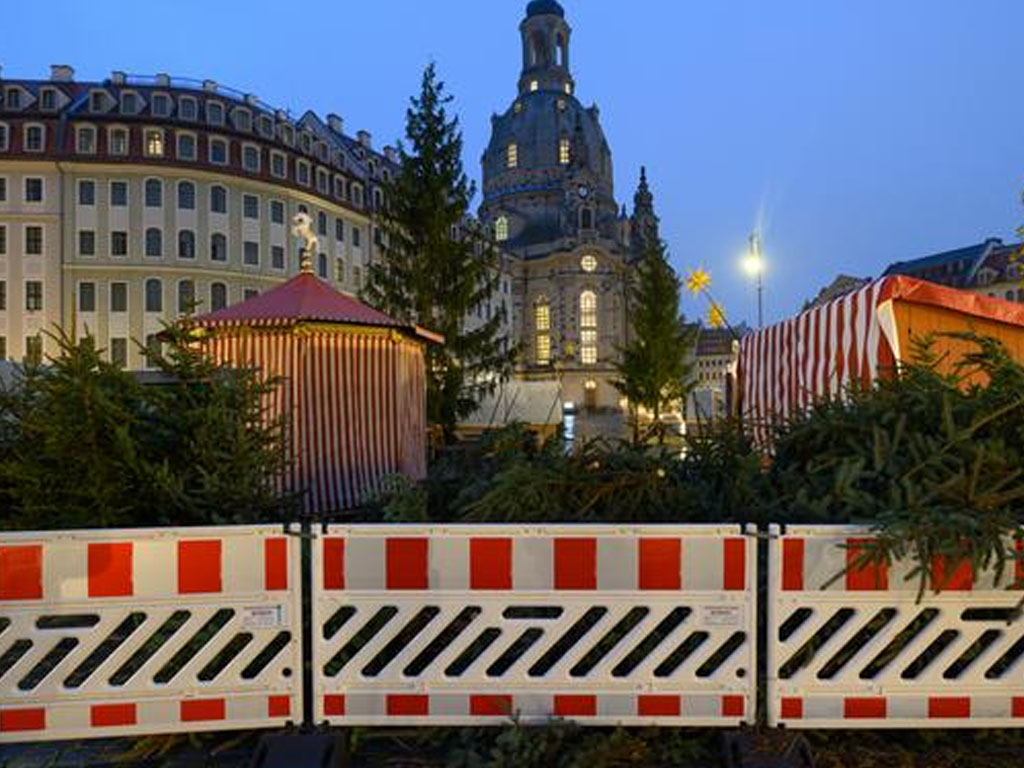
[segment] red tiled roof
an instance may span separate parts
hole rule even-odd
[[[339,292],[311,273],[301,273],[284,283],[245,301],[196,318],[194,323],[205,328],[233,326],[285,326],[303,322],[314,322],[394,328],[433,340],[440,339],[434,334],[407,323],[400,322],[352,297]]]

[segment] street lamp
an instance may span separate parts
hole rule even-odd
[[[763,284],[762,277],[765,265],[761,252],[760,235],[756,229],[750,236],[748,251],[743,261],[743,269],[752,277],[756,277],[757,283],[758,328],[763,328]]]

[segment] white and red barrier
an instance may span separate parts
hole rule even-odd
[[[935,582],[944,585],[939,595],[929,591],[918,603],[918,579],[909,563],[866,565],[862,556],[871,539],[869,529],[862,527],[788,525],[783,535],[777,525],[771,528],[768,591],[767,655],[768,675],[768,724],[799,728],[962,727],[1018,727],[1024,724],[1024,679],[1020,678],[1024,653],[1024,625],[1016,609],[1021,593],[1006,590],[1020,571],[1011,560],[998,581],[994,572],[973,575],[969,563],[951,563],[939,557],[927,565]]]
[[[45,740],[281,726],[300,719],[300,561],[296,539],[269,525],[212,528],[81,531],[0,534],[0,742]]]
[[[527,720],[566,717],[587,724],[733,725],[753,721],[755,702],[756,547],[739,526],[406,526],[334,526],[314,543],[314,699],[317,719],[337,724],[447,724],[500,723],[515,715]]]

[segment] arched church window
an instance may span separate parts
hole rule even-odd
[[[501,242],[506,241],[509,236],[509,225],[507,216],[502,215],[497,218],[495,222],[495,237],[496,241]]]
[[[593,226],[593,215],[591,210],[589,207],[581,208],[580,215],[580,225],[581,229],[591,229]]]
[[[598,326],[597,311],[597,296],[593,291],[587,290],[580,293],[580,360],[582,364],[588,365],[597,364],[597,330]]]
[[[550,334],[550,308],[546,297],[539,297],[534,304],[535,359],[538,365],[549,365],[551,355]]]
[[[568,165],[570,161],[570,141],[566,136],[559,139],[558,152],[558,159],[560,164],[564,165]]]
[[[556,57],[556,62],[559,67],[565,67],[565,43],[563,35],[560,33],[556,35],[556,49],[555,53]]]
[[[506,162],[507,168],[513,169],[518,166],[518,148],[516,143],[512,142],[508,144],[506,152]]]

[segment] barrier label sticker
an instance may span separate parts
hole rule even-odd
[[[253,629],[270,629],[283,627],[286,621],[285,606],[281,603],[271,605],[243,606],[241,612],[242,624],[244,628]]]
[[[707,605],[701,607],[701,617],[703,626],[713,626],[726,627],[741,626],[743,619],[742,605],[733,604],[724,604],[722,605]]]

